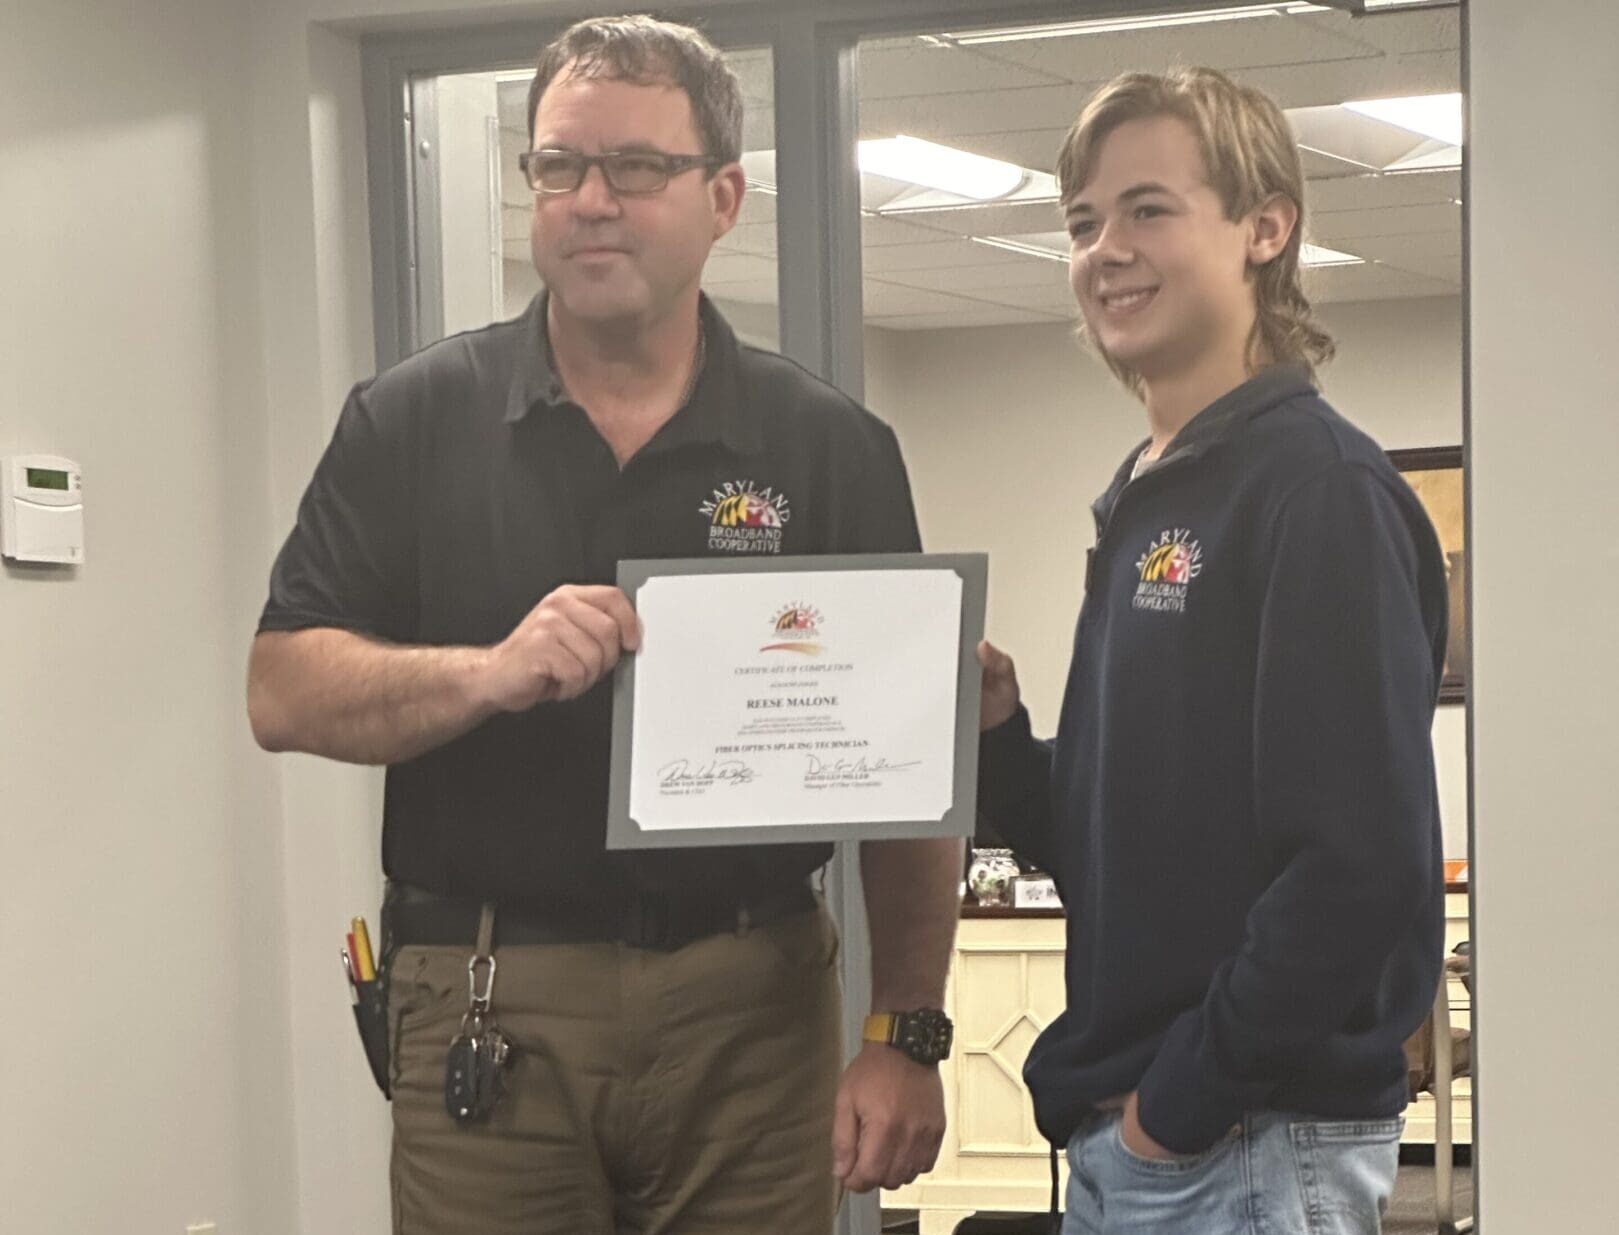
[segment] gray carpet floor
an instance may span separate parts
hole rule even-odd
[[[1401,1165],[1396,1181],[1395,1191],[1384,1225],[1385,1235],[1415,1235],[1419,1232],[1431,1233],[1435,1231],[1434,1215],[1435,1201],[1434,1168],[1430,1165]],[[1470,1167],[1458,1165],[1453,1172],[1454,1210],[1457,1220],[1473,1213],[1472,1173]]]

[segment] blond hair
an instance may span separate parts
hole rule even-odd
[[[1261,91],[1239,85],[1215,69],[1179,68],[1165,74],[1125,73],[1102,87],[1086,104],[1065,139],[1056,165],[1061,198],[1066,206],[1090,180],[1102,142],[1119,126],[1130,121],[1171,115],[1187,124],[1200,149],[1209,186],[1216,192],[1227,220],[1235,222],[1278,194],[1291,200],[1300,216],[1283,250],[1268,262],[1252,268],[1257,313],[1245,356],[1250,373],[1259,369],[1262,352],[1277,360],[1304,364],[1314,380],[1316,366],[1331,359],[1336,349],[1330,335],[1316,322],[1300,281],[1300,252],[1304,222],[1304,176],[1295,140],[1278,105]],[[1141,377],[1096,346],[1113,373],[1140,396]]]

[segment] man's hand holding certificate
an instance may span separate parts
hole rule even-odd
[[[972,760],[976,751],[977,699],[964,711],[964,687],[976,695],[977,663],[972,654],[983,622],[983,558],[909,555],[883,558],[809,558],[746,562],[624,563],[620,582],[633,598],[645,637],[640,653],[620,669],[616,697],[609,844],[624,847],[963,834],[972,822]]]

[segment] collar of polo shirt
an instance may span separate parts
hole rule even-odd
[[[700,328],[702,332],[702,366],[684,406],[677,413],[680,441],[715,441],[741,454],[754,454],[763,450],[763,440],[752,409],[746,404],[737,376],[737,349],[741,346],[730,327],[704,293],[699,298]],[[515,367],[505,417],[508,423],[517,424],[533,416],[573,405],[553,365],[545,323],[547,319],[548,293],[542,291],[535,297],[521,319],[532,345],[522,352]]]

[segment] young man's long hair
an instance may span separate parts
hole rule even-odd
[[[1330,360],[1335,350],[1332,339],[1315,320],[1300,280],[1300,252],[1304,223],[1304,176],[1294,137],[1279,107],[1266,95],[1208,68],[1181,68],[1166,74],[1126,73],[1109,82],[1089,100],[1065,138],[1057,168],[1061,199],[1066,206],[1084,187],[1094,171],[1096,157],[1105,138],[1126,121],[1166,116],[1178,117],[1190,128],[1201,152],[1208,183],[1219,197],[1226,218],[1234,222],[1277,194],[1290,198],[1298,211],[1298,220],[1283,251],[1266,264],[1250,267],[1258,316],[1246,350],[1249,372],[1257,371],[1266,353],[1272,361],[1302,363],[1314,378],[1316,366]],[[1142,392],[1142,377],[1096,346],[1113,373],[1139,396]]]

